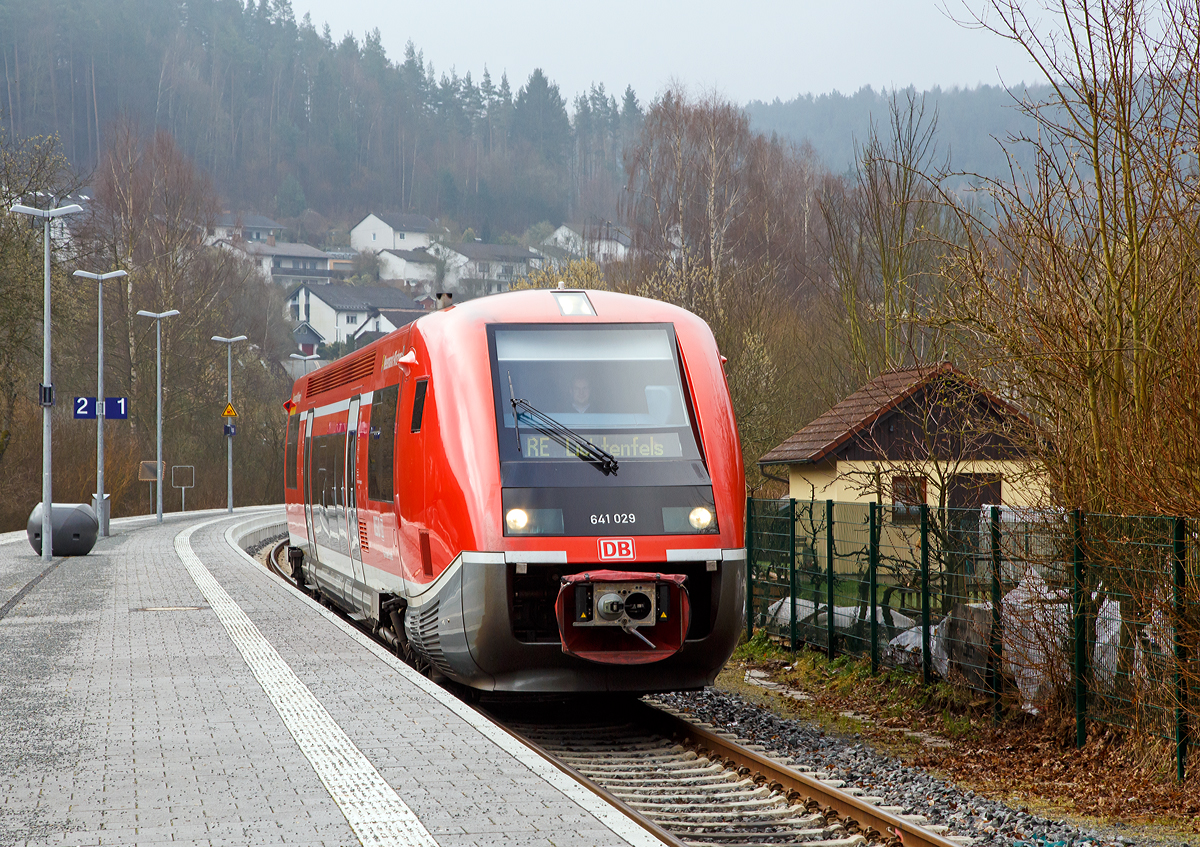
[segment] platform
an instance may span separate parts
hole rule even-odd
[[[240,547],[282,531],[282,508],[206,512],[117,520],[89,556],[41,561],[20,532],[0,536],[0,845],[182,844],[187,845],[660,845],[659,841],[505,732],[257,564]]]

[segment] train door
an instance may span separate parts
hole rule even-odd
[[[312,510],[313,506],[312,440],[312,433],[314,414],[313,410],[309,410],[303,423],[304,441],[304,492],[304,506],[308,547],[307,554],[311,560],[316,558],[316,542]]]
[[[403,448],[398,459],[398,477],[403,518],[416,526],[404,528],[412,555],[406,563],[406,572],[418,581],[424,581],[433,576],[428,516],[425,499],[425,453],[422,433],[428,378],[417,378],[413,383],[413,399],[408,416],[400,416],[397,422],[397,431],[402,437]]]
[[[348,551],[350,556],[353,579],[355,583],[365,585],[365,574],[362,561],[361,538],[359,529],[357,505],[357,461],[358,443],[357,434],[361,399],[357,397],[350,401],[347,420],[345,475],[342,483],[344,487],[345,520],[343,527],[347,534]],[[357,598],[361,604],[363,598]]]

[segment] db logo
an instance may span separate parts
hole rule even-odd
[[[600,560],[632,560],[636,558],[633,538],[607,538],[598,540],[599,556]]]

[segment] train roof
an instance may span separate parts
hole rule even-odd
[[[378,349],[392,349],[398,336],[415,331],[426,337],[459,331],[467,327],[496,323],[588,323],[593,322],[670,323],[689,326],[711,335],[706,323],[699,317],[683,308],[664,302],[600,289],[532,289],[482,297],[430,313],[374,341],[355,352],[297,379],[297,387],[316,379],[317,384],[323,385],[333,378],[333,371],[357,372],[363,368],[370,370],[367,359],[374,363]],[[578,311],[584,301],[589,311]]]
[[[457,313],[458,318],[487,323],[556,322],[577,318],[582,320],[597,319],[602,321],[663,322],[700,319],[683,308],[665,302],[599,289],[534,289],[494,295],[468,301],[438,312],[431,313],[430,318],[441,315],[447,318]],[[583,297],[594,313],[580,312],[570,313],[570,309]]]

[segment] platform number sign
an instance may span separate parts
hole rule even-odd
[[[104,402],[104,418],[109,419],[128,419],[128,397],[105,397]],[[97,397],[75,397],[73,407],[74,418],[93,420],[97,418]]]

